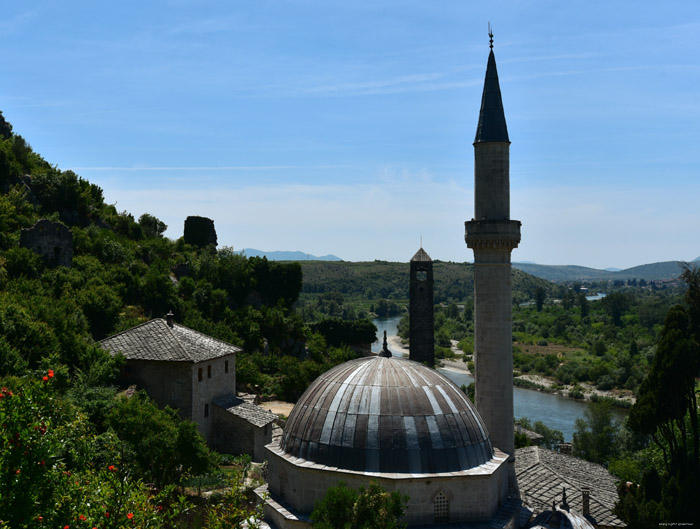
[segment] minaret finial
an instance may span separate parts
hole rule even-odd
[[[488,24],[488,28],[490,40],[490,49],[493,49],[493,34],[490,22]]]

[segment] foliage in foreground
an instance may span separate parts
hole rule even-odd
[[[697,378],[700,373],[700,269],[686,268],[682,276],[688,287],[683,304],[672,307],[667,316],[660,336],[656,353],[649,373],[640,386],[639,398],[630,411],[629,424],[631,429],[651,439],[652,443],[646,450],[647,454],[656,452],[657,457],[647,461],[645,467],[640,469],[641,477],[637,483],[620,485],[620,499],[615,512],[632,526],[641,528],[656,527],[661,523],[688,522],[700,522],[700,505],[697,500],[700,487],[700,443]]]
[[[52,369],[40,379],[14,379],[7,382],[9,387],[0,388],[0,459],[0,526],[4,523],[13,528],[46,527],[99,527],[107,529],[121,527],[164,527],[187,508],[181,498],[177,498],[171,485],[156,492],[126,471],[117,440],[106,434],[99,441],[85,418],[60,399],[54,388],[57,376]]]
[[[358,490],[348,488],[344,482],[340,482],[337,486],[329,488],[323,499],[317,502],[311,515],[312,522],[315,529],[401,529],[406,527],[405,523],[401,521],[409,497],[396,491],[389,493],[376,483],[371,482],[366,490],[363,486]]]

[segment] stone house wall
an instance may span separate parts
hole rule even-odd
[[[219,452],[233,454],[250,454],[254,462],[262,462],[265,458],[264,446],[272,440],[272,423],[264,426],[257,426],[245,419],[237,416],[218,406],[214,406],[211,446]]]
[[[126,385],[136,385],[138,389],[143,389],[161,407],[169,406],[178,410],[181,418],[195,422],[208,443],[212,441],[213,405],[211,401],[215,398],[236,392],[235,377],[235,354],[232,354],[198,363],[134,360],[128,360],[121,373],[122,383]]]
[[[198,424],[199,430],[208,442],[212,441],[213,407],[212,399],[236,393],[235,368],[235,355],[232,354],[189,365],[191,369],[192,406],[191,420]]]
[[[138,389],[143,389],[161,407],[169,406],[179,410],[179,414],[182,419],[192,420],[192,403],[191,363],[138,360],[127,360],[126,364],[121,371],[121,380],[124,385],[136,385]]]

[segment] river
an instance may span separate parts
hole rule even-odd
[[[576,419],[583,418],[587,403],[548,393],[514,387],[514,413],[516,418],[527,417],[531,422],[542,421],[546,426],[563,432],[565,441],[571,442],[575,428]],[[389,337],[397,334],[397,327],[400,317],[392,317],[373,320],[378,329],[378,340],[372,344],[372,351],[376,352],[381,351],[384,329]],[[468,385],[475,380],[472,376],[457,370],[440,368],[439,371],[459,386]],[[613,409],[614,417],[621,422],[627,414],[622,410]]]

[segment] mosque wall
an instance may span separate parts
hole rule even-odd
[[[441,474],[411,475],[347,472],[321,467],[315,468],[301,461],[296,464],[268,448],[268,486],[271,494],[300,513],[310,514],[316,501],[324,497],[328,489],[342,481],[351,488],[367,487],[369,481],[374,481],[388,491],[398,491],[409,496],[405,518],[409,526],[427,524],[433,524],[436,520],[436,500],[442,508],[446,505],[449,513],[449,522],[489,521],[507,496],[508,474],[506,461],[508,456],[500,452],[489,463],[468,471]]]

